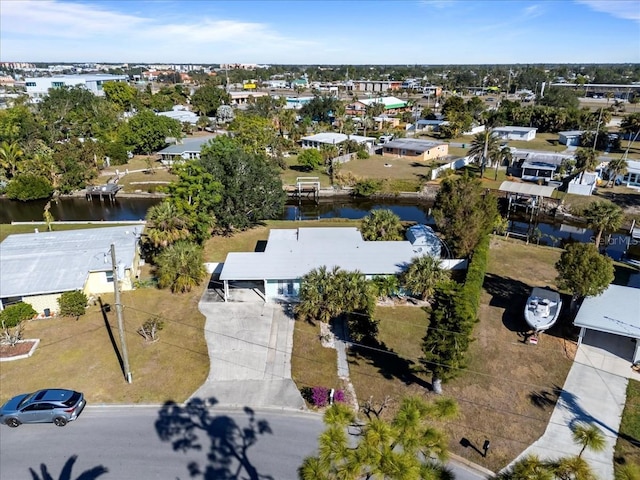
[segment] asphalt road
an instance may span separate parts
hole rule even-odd
[[[101,467],[108,469],[106,473],[85,478],[104,480],[112,479],[127,480],[208,478],[212,479],[293,480],[297,478],[296,470],[304,457],[315,452],[318,434],[323,430],[322,418],[316,414],[274,411],[226,410],[197,405],[189,410],[179,406],[172,408],[144,407],[87,407],[78,420],[62,428],[49,424],[22,425],[14,430],[0,424],[0,480],[30,480],[47,477],[43,475],[43,468],[56,480],[65,478],[76,479],[84,472]],[[458,480],[477,480],[483,477],[461,466],[453,466]],[[61,476],[63,467],[73,456],[77,456],[70,478]],[[39,476],[33,477],[30,468]]]

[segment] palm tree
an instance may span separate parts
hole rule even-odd
[[[607,445],[604,435],[598,427],[592,424],[578,423],[572,427],[572,439],[582,447],[577,457],[581,457],[584,452],[587,448],[595,452],[601,452],[605,450]]]
[[[543,461],[537,455],[529,455],[518,461],[507,470],[498,474],[495,478],[498,480],[554,480],[554,475],[551,467],[548,463]]]
[[[334,267],[333,271],[329,271],[325,265],[319,268],[312,270],[302,278],[299,296],[299,302],[295,309],[297,316],[303,320],[311,321],[316,320],[327,323],[342,312],[342,293],[336,289],[336,283],[333,279],[340,271],[338,267]]]
[[[146,235],[148,239],[155,248],[165,248],[179,240],[183,240],[189,237],[190,232],[187,228],[187,223],[181,216],[175,204],[166,200],[152,207],[148,210],[146,218],[147,224]]]
[[[620,207],[613,203],[601,201],[594,201],[585,210],[583,214],[590,228],[597,230],[595,240],[595,245],[599,247],[602,235],[604,231],[614,231],[621,227],[624,217],[624,212]]]
[[[610,161],[607,168],[609,177],[609,186],[614,186],[616,178],[620,175],[623,175],[627,173],[628,164],[625,157],[621,157],[621,158]]]
[[[491,165],[498,156],[500,149],[498,136],[494,134],[491,129],[485,129],[485,130],[474,135],[469,151],[469,155],[475,158],[480,167],[482,178],[486,166]]]
[[[365,240],[382,241],[393,241],[402,240],[402,233],[403,227],[400,218],[389,209],[375,209],[361,221],[360,230]]]
[[[581,184],[585,171],[593,171],[597,167],[598,163],[597,155],[595,150],[591,149],[583,148],[579,148],[575,154],[576,166],[581,173],[580,180]]]
[[[403,273],[401,280],[406,289],[414,294],[419,295],[423,300],[427,300],[433,295],[436,285],[442,281],[449,278],[449,271],[442,268],[440,260],[428,255],[425,255],[412,259],[412,262]]]
[[[13,177],[14,177],[18,169],[18,164],[25,154],[18,144],[5,142],[0,143],[0,167],[4,169]]]
[[[559,480],[597,480],[589,464],[582,458],[578,456],[568,456],[561,458],[552,464],[554,473]]]
[[[169,287],[173,293],[179,292],[182,293],[191,291],[192,288],[198,285],[204,280],[206,273],[204,265],[202,249],[198,245],[183,240],[175,243],[163,250],[156,258],[158,284],[160,288],[165,288]]]

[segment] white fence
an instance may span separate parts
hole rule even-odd
[[[432,170],[431,175],[431,180],[435,180],[439,175],[443,171],[452,169],[456,170],[465,166],[472,162],[472,158],[468,156],[461,158],[457,159],[454,161],[447,164],[441,166]]]

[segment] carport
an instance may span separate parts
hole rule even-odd
[[[624,358],[634,364],[640,362],[640,310],[640,288],[615,285],[610,285],[604,293],[598,296],[588,297],[584,300],[574,321],[574,325],[580,328],[578,345],[582,344],[584,338],[588,330],[607,333],[618,337],[617,344],[626,341],[635,342],[635,346],[627,351],[633,351],[629,358]]]

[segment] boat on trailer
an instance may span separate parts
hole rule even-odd
[[[532,290],[527,302],[524,313],[525,319],[527,323],[536,333],[544,331],[548,329],[554,325],[558,318],[562,307],[562,301],[560,295],[554,291],[537,287]]]

